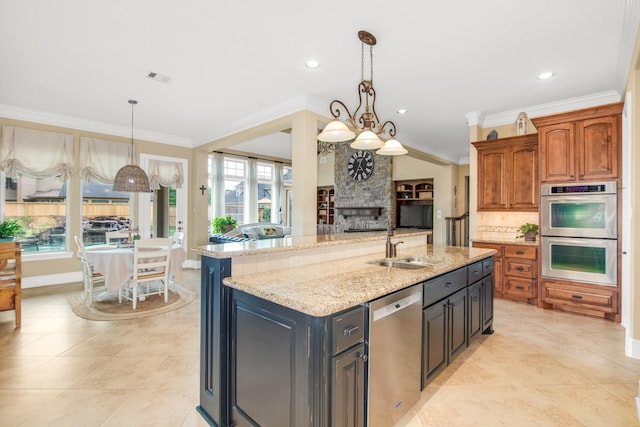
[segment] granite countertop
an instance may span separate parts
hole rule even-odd
[[[324,317],[378,298],[412,285],[493,255],[496,251],[492,249],[424,245],[408,249],[411,253],[403,253],[402,256],[412,255],[433,257],[440,261],[433,266],[412,270],[374,265],[367,262],[381,259],[380,255],[369,255],[287,269],[270,271],[263,273],[224,278],[224,284],[233,288],[312,316]]]
[[[532,241],[534,242],[528,241],[523,240],[525,239],[519,239],[504,239],[500,240],[496,239],[470,239],[474,243],[501,244],[517,245],[528,246],[538,246],[540,240]]]
[[[203,246],[192,248],[195,253],[214,258],[226,258],[267,253],[282,252],[324,247],[336,246],[373,241],[385,240],[387,235],[386,231],[370,232],[335,234],[292,236],[274,239],[248,241],[244,242],[235,242]],[[426,236],[432,234],[432,230],[406,229],[395,229],[393,239],[405,236]]]

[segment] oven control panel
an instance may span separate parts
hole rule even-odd
[[[609,182],[574,184],[576,183],[564,184],[544,184],[541,189],[541,195],[544,196],[563,195],[568,194],[616,194],[617,190],[616,181],[607,181]]]

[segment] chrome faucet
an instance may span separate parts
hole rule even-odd
[[[389,225],[387,231],[386,250],[385,257],[388,258],[392,258],[396,257],[396,246],[404,242],[400,241],[395,243],[391,242],[391,238],[393,235],[393,230],[390,224]]]

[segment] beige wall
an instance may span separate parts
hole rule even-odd
[[[335,186],[335,153],[331,152],[333,153],[329,153],[325,156],[317,156],[318,161],[317,166],[317,186]],[[321,163],[321,158],[324,157],[325,159],[325,163]]]
[[[630,233],[632,237],[630,260],[631,271],[630,290],[630,311],[628,336],[633,341],[628,344],[627,354],[633,352],[634,357],[640,358],[640,269],[636,266],[640,265],[640,228],[637,217],[640,210],[640,151],[639,147],[640,141],[640,32],[636,42],[627,84],[627,90],[631,95],[632,127],[631,132],[631,149],[632,153],[631,180],[632,185],[631,202],[631,208],[634,213]]]

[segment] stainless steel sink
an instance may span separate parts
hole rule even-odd
[[[410,269],[416,269],[429,267],[443,261],[441,259],[433,257],[423,256],[407,256],[409,257],[404,257],[389,259],[384,259],[372,261],[368,262],[371,264],[395,268]]]

